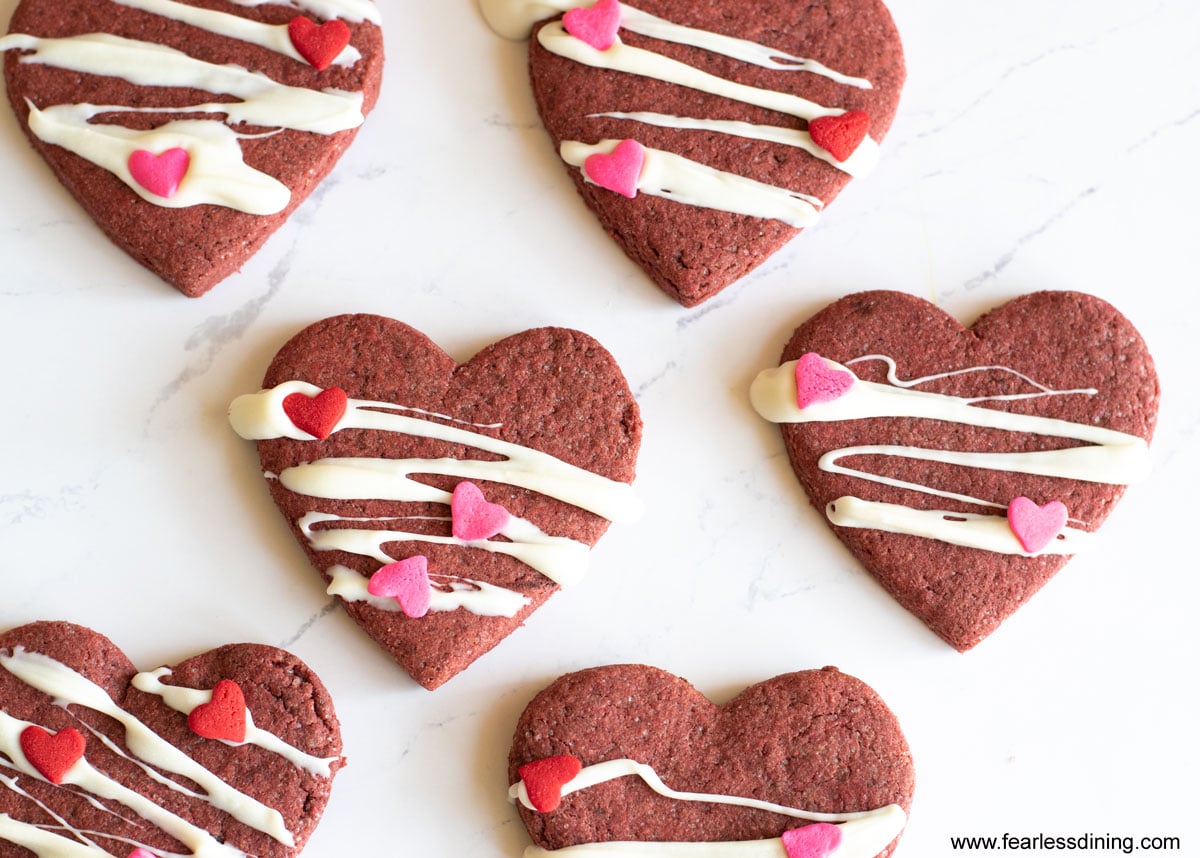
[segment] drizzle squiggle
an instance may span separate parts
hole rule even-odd
[[[906,814],[900,806],[894,804],[871,810],[837,813],[809,811],[756,799],[732,795],[681,791],[668,787],[652,766],[625,757],[584,767],[576,776],[561,786],[562,797],[611,780],[632,776],[638,777],[657,794],[673,800],[728,805],[766,811],[809,822],[838,824],[841,829],[840,842],[833,852],[825,853],[832,858],[872,858],[897,837],[906,822]],[[717,858],[724,855],[739,858],[778,858],[785,853],[779,838],[734,842],[643,842],[623,841],[595,842],[554,850],[531,846],[524,851],[525,858],[585,856],[617,856],[627,858]],[[530,810],[535,810],[523,780],[510,786],[509,798]]]
[[[1052,390],[1007,367],[978,367],[905,381],[896,378],[894,362],[886,356],[872,355],[855,359],[889,361],[889,385],[855,379],[849,389],[837,399],[798,407],[795,360],[760,373],[751,386],[751,402],[760,416],[777,423],[823,422],[883,417],[920,418],[1081,441],[1085,446],[1024,453],[992,453],[972,451],[944,451],[901,445],[862,445],[828,451],[817,461],[821,470],[991,508],[1005,508],[1009,499],[983,499],[842,466],[839,459],[860,454],[916,459],[953,465],[1103,483],[1126,484],[1145,477],[1149,467],[1148,444],[1142,438],[1094,425],[978,407],[976,402],[1068,395],[1095,395],[1095,389]],[[936,510],[920,510],[845,496],[828,504],[826,514],[834,524],[903,533],[1000,553],[1027,554],[1001,517]],[[958,374],[998,369],[1016,375],[1038,389],[1034,393],[966,398],[909,389],[926,381]],[[1041,553],[1073,553],[1089,534],[1083,530],[1068,527],[1058,540],[1053,540]],[[846,367],[826,359],[831,371],[850,373]]]
[[[0,38],[0,51],[21,50],[21,63],[38,63],[81,73],[119,78],[141,86],[175,86],[237,96],[241,101],[200,104],[184,108],[135,108],[117,105],[63,104],[40,108],[30,103],[29,128],[39,139],[66,149],[114,174],[145,201],[171,209],[209,203],[256,215],[274,214],[285,209],[291,198],[291,190],[274,178],[245,164],[239,141],[244,138],[224,123],[208,119],[181,119],[146,132],[91,120],[105,114],[131,112],[225,114],[229,124],[242,123],[328,135],[358,127],[363,122],[363,94],[285,86],[261,74],[234,66],[208,63],[162,45],[97,32],[52,39],[17,33]],[[272,26],[168,0],[115,0],[125,5],[267,48],[302,62],[283,26]],[[176,192],[167,198],[151,192],[134,179],[127,162],[137,149],[158,153],[177,147],[188,151],[191,163]],[[379,20],[373,4],[351,0],[300,0],[299,7],[343,16],[350,21]],[[357,50],[347,47],[334,62],[347,66],[361,58]]]
[[[602,51],[569,34],[560,19],[538,29],[537,42],[548,51],[583,65],[650,78],[791,115],[806,121],[845,113],[844,109],[822,105],[793,94],[748,86],[716,76],[653,51],[617,42]],[[796,200],[812,200],[811,196],[764,184],[662,151],[647,149],[646,171],[637,185],[638,191],[689,205],[778,220],[798,228],[813,224],[821,205],[799,205]],[[843,85],[863,89],[872,88],[869,80],[843,74],[814,61],[745,40],[677,24],[621,3],[620,27],[652,38],[684,45],[779,71],[801,71],[820,75]],[[813,141],[807,130],[640,112],[610,112],[597,115],[676,129],[699,129],[797,147],[854,177],[865,175],[878,161],[878,144],[868,135],[849,158],[841,162]],[[481,0],[481,10],[490,27],[504,37],[515,39],[529,35],[535,23],[581,5],[577,0]],[[562,141],[559,154],[566,163],[581,169],[587,154],[610,152],[613,142]],[[793,198],[788,205],[779,204],[786,197]]]
[[[116,704],[104,689],[65,665],[44,655],[19,649],[9,653],[0,653],[0,666],[30,686],[58,700],[82,706],[113,718],[125,728],[125,744],[132,754],[160,769],[186,777],[205,790],[204,800],[243,823],[267,834],[285,845],[294,845],[294,840],[278,811],[233,788]],[[94,794],[118,800],[196,850],[200,831],[179,818],[169,819],[158,806],[99,773],[81,760],[71,769],[71,783],[77,783]],[[41,777],[20,751],[19,732],[27,725],[0,711],[0,749],[27,775]]]
[[[140,672],[134,676],[130,683],[138,690],[159,696],[167,706],[183,714],[189,714],[197,707],[210,702],[213,696],[211,689],[194,689],[183,686],[168,685],[162,682],[162,677],[170,675],[171,671],[167,666],[152,671]],[[245,744],[252,744],[277,754],[298,767],[313,774],[327,778],[332,776],[332,765],[339,758],[319,758],[306,753],[283,741],[272,733],[255,726],[252,713],[247,708],[245,714],[246,731]]]
[[[322,458],[285,469],[275,477],[289,490],[317,499],[338,500],[374,499],[387,501],[450,504],[451,493],[412,479],[411,474],[432,474],[507,483],[553,497],[615,521],[631,520],[642,512],[629,484],[605,478],[539,451],[462,428],[407,415],[414,410],[396,404],[352,399],[333,430],[360,429],[399,433],[459,444],[503,457],[497,461],[446,458],[428,459]],[[479,540],[467,542],[452,536],[429,535],[390,528],[324,527],[320,525],[397,520],[352,518],[311,510],[296,523],[315,550],[346,551],[387,563],[394,559],[382,551],[385,543],[407,541],[455,545],[511,555],[562,586],[578,582],[586,571],[589,549],[585,543],[544,533],[532,523],[513,515],[501,533],[507,541]],[[294,392],[313,397],[322,390],[306,382],[288,381],[270,389],[238,397],[230,407],[230,424],[246,440],[281,438],[312,441],[312,436],[296,427],[283,409],[283,400]],[[432,587],[431,610],[463,609],[486,616],[512,616],[529,601],[520,594],[480,581],[435,575],[444,585]],[[339,566],[326,570],[333,580],[328,592],[353,601],[384,602],[366,593],[366,579]]]

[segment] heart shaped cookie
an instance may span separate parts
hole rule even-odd
[[[1093,536],[1130,483],[1145,475],[1160,397],[1153,361],[1140,335],[1115,308],[1096,297],[1073,292],[1028,293],[986,314],[967,328],[923,299],[884,290],[849,296],[828,306],[798,328],[784,350],[780,367],[762,372],[752,385],[751,400],[761,416],[780,424],[794,470],[813,504],[823,510],[834,533],[901,604],[960,651],[976,645],[1044,585],[1076,552],[1090,550]],[[805,398],[814,389],[827,395]]]
[[[496,342],[461,366],[421,333],[397,321],[372,315],[346,315],[320,321],[300,332],[281,349],[267,371],[262,391],[237,398],[229,411],[234,430],[256,441],[271,493],[304,550],[353,618],[424,687],[435,688],[476,660],[524,622],[559,586],[577,582],[585,574],[590,549],[611,521],[628,520],[641,511],[631,488],[641,433],[640,411],[613,357],[593,339],[577,331],[552,327],[527,331]],[[295,396],[345,404],[331,421],[328,407],[298,408]],[[420,582],[428,589],[424,600],[413,591]],[[416,556],[421,564],[392,565]]]
[[[892,123],[905,75],[902,47],[890,15],[879,0],[838,0],[816,3],[758,0],[730,5],[688,0],[545,0],[481,0],[482,13],[496,32],[511,39],[530,36],[530,77],[540,116],[584,199],[609,233],[658,286],[685,307],[700,304],[754,269],[815,220],[851,178],[866,175],[878,159],[878,144]]]
[[[63,622],[37,622],[0,633],[0,854],[81,857],[195,855],[273,858],[298,855],[315,828],[327,803],[334,775],[342,765],[340,729],[330,696],[318,678],[295,656],[273,647],[251,644],[226,645],[173,666],[140,673],[114,643],[93,630]],[[216,723],[226,732],[235,724],[241,738],[209,738],[203,727]]]
[[[371,0],[302,0],[289,4],[142,0],[21,0],[11,19],[9,35],[0,39],[10,101],[31,143],[103,231],[128,254],[188,296],[199,296],[244,265],[334,166],[377,99],[384,55],[378,13]]]
[[[646,665],[615,665],[588,669],[561,677],[534,697],[518,721],[509,758],[509,792],[535,845],[526,855],[614,855],[633,847],[639,856],[689,854],[671,843],[721,843],[720,855],[786,855],[791,858],[872,858],[890,855],[905,823],[915,781],[910,752],[894,715],[873,690],[857,679],[830,668],[785,674],[749,687],[723,705],[715,705],[682,678]]]

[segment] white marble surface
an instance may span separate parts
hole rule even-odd
[[[468,1],[383,0],[389,63],[380,104],[333,175],[244,270],[198,301],[182,298],[110,246],[27,146],[8,110],[0,110],[0,331],[4,378],[0,447],[0,627],[41,618],[67,618],[105,632],[148,668],[230,640],[256,640],[291,648],[325,676],[339,704],[350,763],[307,853],[319,858],[350,854],[518,856],[528,840],[504,796],[506,745],[526,699],[561,672],[607,662],[647,661],[687,677],[716,700],[779,672],[834,663],[874,685],[901,718],[918,764],[918,793],[899,858],[951,855],[952,835],[1177,835],[1187,855],[1200,849],[1196,812],[1197,565],[1192,553],[1200,398],[1193,394],[1200,297],[1194,266],[1200,141],[1200,6],[1191,0],[969,3],[958,0],[891,0],[908,54],[910,78],[877,174],[850,187],[822,221],[757,273],[702,307],[685,311],[663,297],[593,224],[542,132],[525,82],[524,47],[495,38]],[[273,350],[302,325],[343,310],[387,313],[423,330],[462,360],[489,341],[530,326],[558,323],[590,331],[615,353],[639,398],[646,427],[637,485],[650,513],[638,524],[613,528],[594,552],[592,577],[556,598],[501,647],[434,694],[415,686],[332,604],[269,501],[252,446],[230,432],[223,413],[231,397],[254,389]],[[911,291],[967,320],[1014,295],[1041,288],[1087,290],[1118,305],[1146,335],[1157,361],[1164,393],[1151,480],[1130,489],[1092,554],[1079,557],[997,633],[965,656],[949,649],[888,598],[827,531],[793,480],[777,430],[758,419],[746,402],[749,379],[773,362],[792,327],[822,305],[853,290],[883,287]],[[2,22],[16,0],[0,0]]]

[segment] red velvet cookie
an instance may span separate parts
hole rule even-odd
[[[831,668],[785,674],[747,688],[724,705],[715,705],[682,678],[646,665],[614,665],[564,675],[538,694],[519,718],[509,757],[510,794],[536,847],[525,855],[577,854],[570,848],[590,843],[580,855],[623,855],[621,843],[638,842],[638,855],[650,855],[674,842],[721,842],[723,856],[784,854],[790,858],[872,858],[890,855],[904,825],[913,794],[914,774],[910,751],[893,713],[867,684]]]
[[[378,11],[370,0],[255,5],[221,0],[22,0],[11,18],[10,34],[1,40],[9,98],[29,140],[97,224],[121,249],[188,296],[199,296],[242,267],[331,170],[376,101],[382,74],[383,50]]]
[[[497,32],[514,39],[530,35],[530,76],[540,116],[585,201],[607,231],[659,287],[685,307],[702,303],[758,266],[817,218],[851,178],[868,174],[878,157],[878,144],[892,123],[905,75],[902,47],[890,14],[879,0],[824,0],[806,3],[772,0],[719,4],[689,0],[561,0],[533,5],[516,0],[482,0],[484,15]],[[539,24],[535,17],[560,9],[564,14]]]
[[[268,369],[261,392],[238,397],[229,410],[234,430],[257,443],[271,493],[302,547],[352,617],[424,687],[436,688],[499,643],[561,586],[578,582],[586,572],[589,550],[613,520],[628,520],[641,510],[631,488],[642,428],[638,407],[614,358],[589,335],[562,328],[534,329],[500,340],[460,365],[421,333],[397,321],[369,314],[329,318],[305,329],[283,346]]]
[[[899,602],[960,651],[976,645],[1028,599],[1078,551],[1094,550],[1095,533],[1122,495],[1125,485],[1146,475],[1159,400],[1159,386],[1151,355],[1137,331],[1114,307],[1095,297],[1073,292],[1038,292],[1014,299],[965,327],[930,303],[903,293],[880,291],[852,295],[829,305],[798,328],[782,353],[783,366],[761,373],[751,390],[759,414],[781,425],[787,451],[799,480],[836,535]]]
[[[342,766],[340,729],[331,699],[319,679],[295,656],[272,647],[253,644],[225,645],[172,666],[140,673],[115,644],[93,630],[63,622],[38,622],[0,633],[0,853],[7,858],[60,855],[158,856],[196,854],[281,858],[298,854],[314,830],[327,803],[334,773]]]

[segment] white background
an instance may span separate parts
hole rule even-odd
[[[877,173],[850,186],[823,219],[752,276],[692,311],[669,302],[604,235],[579,200],[536,118],[525,72],[525,46],[496,38],[468,0],[382,0],[388,63],[380,104],[335,172],[247,267],[196,301],[181,297],[112,247],[31,151],[10,112],[0,109],[0,628],[38,619],[65,618],[105,632],[147,669],[229,641],[253,640],[289,647],[322,674],[339,704],[349,761],[307,855],[518,856],[528,839],[505,798],[505,760],[513,723],[531,694],[562,672],[602,663],[642,660],[683,675],[716,700],[779,672],[835,664],[874,685],[902,720],[917,764],[918,792],[898,858],[951,855],[951,835],[1173,835],[1196,855],[1197,671],[1195,520],[1200,399],[1194,394],[1200,307],[1195,261],[1200,140],[1200,6],[1191,0],[967,3],[960,0],[891,0],[909,60],[909,80]],[[490,340],[546,323],[585,329],[613,351],[638,396],[646,426],[636,485],[650,512],[637,524],[613,527],[594,551],[591,577],[555,598],[499,648],[435,693],[420,689],[332,604],[268,498],[253,446],[231,433],[224,412],[233,396],[255,390],[273,351],[304,324],[347,310],[390,314],[424,331],[462,361]],[[830,534],[793,479],[778,432],[750,410],[746,389],[757,371],[774,363],[792,328],[830,300],[863,288],[897,288],[929,299],[966,321],[1013,296],[1042,288],[1087,290],[1117,305],[1147,337],[1164,387],[1151,479],[1130,489],[1090,555],[1080,556],[999,631],[967,655],[955,653],[885,595]],[[0,21],[7,20],[15,0],[0,0]]]

